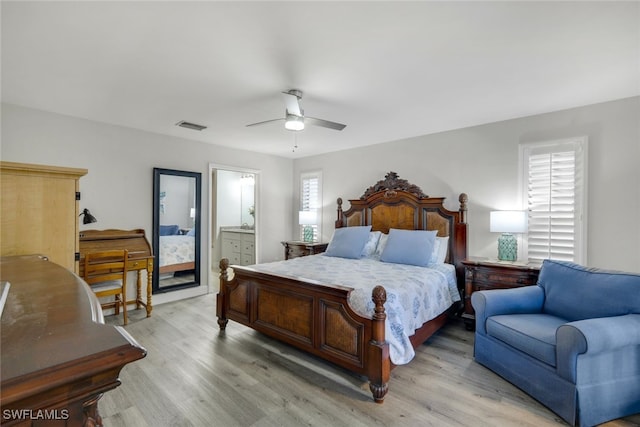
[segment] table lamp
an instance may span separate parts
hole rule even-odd
[[[523,233],[527,231],[527,211],[492,211],[490,214],[490,232],[497,232],[502,233],[498,240],[498,259],[504,261],[516,261],[517,257],[517,238],[511,233]]]
[[[299,211],[299,224],[304,226],[303,231],[303,241],[311,244],[314,240],[314,231],[312,226],[317,224],[317,215],[316,211]]]

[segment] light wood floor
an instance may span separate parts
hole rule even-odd
[[[126,366],[121,373],[122,385],[104,395],[98,406],[106,427],[246,426],[343,426],[347,427],[368,426],[526,426],[537,427],[566,425],[560,418],[512,385],[472,360],[473,335],[458,320],[449,324],[418,349],[414,361],[392,371],[388,394],[382,406],[374,403],[364,379],[277,342],[234,322],[230,322],[225,333],[220,335],[215,316],[215,294],[154,307],[152,317],[144,318],[144,310],[130,310],[130,323],[125,329],[149,351],[146,358]],[[608,423],[607,427],[640,426],[640,414]],[[110,316],[105,320],[110,324],[120,324],[121,319]]]

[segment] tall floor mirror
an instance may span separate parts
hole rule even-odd
[[[201,259],[200,253],[201,229],[201,173],[158,168],[154,168],[153,193],[153,248],[155,257],[155,265],[153,277],[153,294],[177,290],[189,287],[199,286]]]

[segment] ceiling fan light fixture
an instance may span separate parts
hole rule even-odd
[[[285,123],[285,128],[288,130],[295,131],[299,131],[303,130],[305,126],[304,123],[304,119],[303,117],[290,114],[288,114]]]

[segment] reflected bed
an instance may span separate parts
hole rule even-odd
[[[187,270],[193,270],[195,267],[195,237],[187,235],[170,235],[159,237],[160,248],[159,255],[159,271],[161,274]]]

